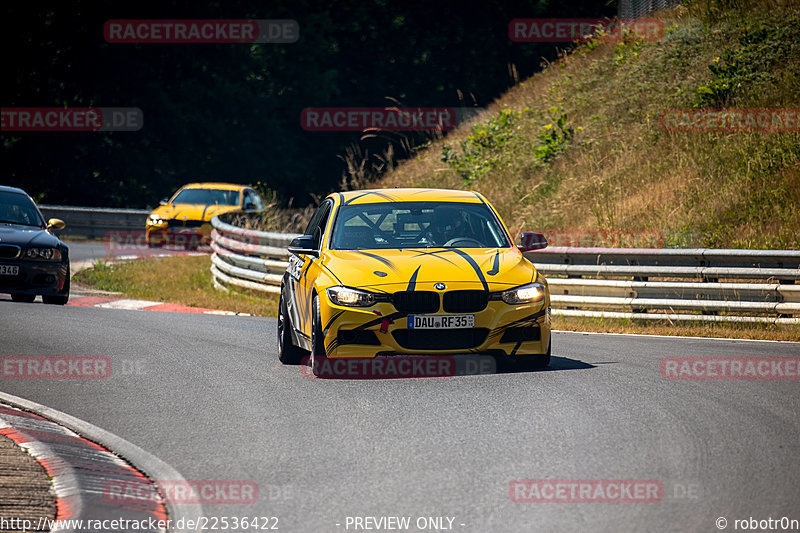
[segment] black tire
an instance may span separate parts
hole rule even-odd
[[[312,343],[311,356],[326,356],[324,341],[320,315],[320,305],[318,296],[314,296],[312,304],[313,306],[312,331]]]
[[[278,343],[279,361],[284,364],[293,365],[300,364],[305,353],[304,351],[293,344],[291,338],[290,328],[292,327],[288,314],[288,309],[281,293],[279,300],[278,332],[277,333]]]
[[[520,356],[517,360],[517,367],[522,370],[543,370],[549,366],[551,359],[551,348],[552,340],[545,354],[529,356]]]
[[[312,374],[316,376],[321,376],[319,371],[322,367],[323,362],[326,358],[323,333],[321,323],[319,298],[315,295],[312,302],[312,333],[311,352],[309,362]]]
[[[31,294],[11,293],[11,297],[14,302],[32,303],[37,295]]]
[[[69,298],[70,288],[70,279],[69,268],[67,272],[67,277],[64,288],[62,290],[61,294],[55,295],[43,295],[42,297],[43,303],[47,304],[58,305],[64,305],[68,302]]]
[[[69,295],[63,296],[65,295],[43,295],[42,298],[44,304],[63,305],[67,304],[69,299]]]

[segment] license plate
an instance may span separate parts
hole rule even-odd
[[[475,327],[475,315],[409,315],[407,318],[407,325],[408,329],[467,329]]]
[[[19,273],[19,266],[15,265],[0,265],[0,275],[4,275],[17,276]]]

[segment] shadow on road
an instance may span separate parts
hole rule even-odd
[[[313,362],[307,357],[299,364],[301,375],[308,378],[356,380],[385,379],[448,378],[481,375],[504,374],[526,372],[547,372],[596,368],[596,366],[572,358],[555,356],[551,358],[550,365],[544,369],[534,369],[529,361],[515,361],[511,359],[488,355],[440,356],[391,356],[336,358],[316,356]]]
[[[549,367],[542,369],[532,369],[518,364],[513,361],[503,360],[498,360],[496,373],[525,373],[529,372],[534,373],[550,372],[568,370],[582,370],[596,368],[596,365],[591,364],[578,360],[565,357],[552,356]]]

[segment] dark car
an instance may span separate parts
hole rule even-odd
[[[44,303],[63,305],[68,302],[70,287],[70,272],[68,247],[50,231],[64,229],[65,223],[58,219],[50,219],[47,223],[33,200],[21,189],[0,185],[0,293],[9,293],[14,301],[23,302],[32,302],[37,295],[41,295]]]

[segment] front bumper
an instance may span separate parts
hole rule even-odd
[[[22,261],[0,260],[0,265],[15,265],[19,267],[19,274],[15,276],[0,275],[0,293],[11,293],[45,295],[53,295],[64,294],[69,274],[69,262],[56,262]]]
[[[164,225],[148,225],[146,229],[146,239],[149,245],[156,246],[162,246],[167,245],[179,247],[191,248],[203,245],[210,245],[211,225],[207,223],[197,227],[184,227],[176,226],[172,227]]]
[[[320,314],[326,351],[329,357],[368,357],[393,354],[424,355],[442,355],[476,353],[511,356],[539,355],[547,353],[550,342],[549,292],[542,300],[529,304],[510,305],[500,300],[491,300],[482,311],[471,313],[447,313],[441,310],[434,313],[411,313],[440,315],[475,314],[475,327],[467,329],[441,329],[437,330],[409,329],[407,315],[399,312],[391,302],[378,303],[368,308],[352,308],[333,304],[325,294],[320,296]]]

